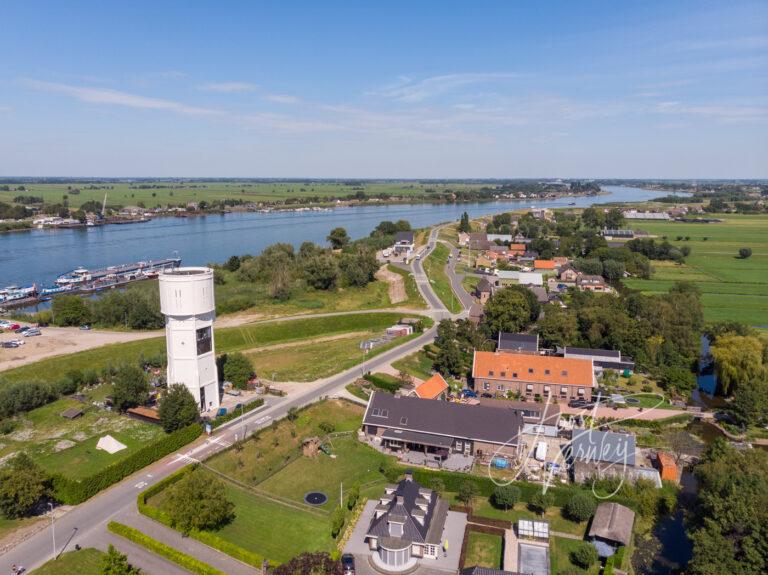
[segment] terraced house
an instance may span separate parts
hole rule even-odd
[[[579,359],[516,353],[475,351],[472,372],[475,392],[498,395],[517,394],[521,397],[532,398],[542,398],[551,397],[558,400],[582,399],[591,400],[593,388],[596,384],[592,359]]]

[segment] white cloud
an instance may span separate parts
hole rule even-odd
[[[208,83],[198,86],[197,89],[201,91],[205,91],[223,93],[250,92],[257,90],[258,86],[254,84],[246,82],[223,82],[219,83]]]
[[[488,83],[519,78],[519,74],[505,73],[462,73],[429,77],[417,82],[412,81],[409,77],[401,77],[397,83],[372,92],[369,94],[400,101],[415,103],[471,85],[483,83]]]
[[[296,96],[281,94],[268,94],[263,97],[264,100],[276,103],[285,104],[292,104],[299,103],[300,99]]]
[[[213,109],[187,105],[179,102],[164,99],[147,97],[111,89],[73,86],[72,85],[33,80],[22,80],[23,85],[38,91],[64,94],[79,101],[96,104],[113,105],[139,109],[164,110],[187,115],[223,115],[224,112]]]

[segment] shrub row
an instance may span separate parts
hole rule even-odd
[[[241,416],[241,410],[237,409],[229,412],[222,416],[216,418],[212,423],[212,428],[215,429],[227,422],[237,418]],[[264,405],[264,399],[260,398],[243,406],[242,413],[247,413]]]
[[[386,391],[390,393],[394,393],[400,389],[401,385],[399,381],[394,381],[380,376],[375,374],[367,374],[363,377],[376,387],[382,390]]]
[[[146,535],[140,531],[129,526],[112,521],[108,522],[108,530],[142,546],[152,552],[163,557],[180,566],[184,569],[198,575],[226,575],[224,572],[198,560],[197,559]]]
[[[167,477],[139,494],[137,498],[137,506],[140,513],[173,529],[171,518],[163,510],[155,506],[148,504],[148,500],[177,482],[195,469],[195,466],[188,466]],[[264,558],[258,554],[254,553],[221,538],[214,533],[192,529],[188,535],[193,538],[230,556],[240,561],[258,568],[262,567]]]
[[[52,478],[55,498],[65,504],[74,505],[81,503],[104,489],[193,441],[203,432],[200,424],[194,424],[178,430],[140,449],[124,459],[108,466],[90,476],[80,480],[74,480],[56,473]]]

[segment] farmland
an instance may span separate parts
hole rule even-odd
[[[12,203],[14,197],[21,195],[42,197],[46,203],[61,203],[64,195],[68,196],[69,205],[76,208],[89,201],[103,202],[105,192],[109,206],[127,206],[142,203],[148,208],[170,204],[175,205],[193,202],[223,200],[241,200],[247,203],[297,202],[317,199],[321,202],[337,197],[341,198],[361,192],[369,196],[386,195],[428,200],[430,196],[450,190],[476,190],[488,184],[440,183],[410,181],[396,182],[360,182],[350,183],[323,181],[280,181],[276,182],[248,181],[208,182],[204,181],[160,182],[141,181],[116,183],[79,183],[73,182],[49,184],[23,184],[25,190],[18,190],[18,185],[11,184],[8,191],[0,191],[0,202]],[[78,194],[71,191],[79,190]]]
[[[657,293],[667,291],[675,281],[691,281],[701,290],[706,321],[734,320],[757,326],[768,326],[768,227],[768,215],[741,215],[727,214],[716,217],[724,220],[720,223],[696,224],[673,222],[633,222],[631,228],[641,229],[661,238],[665,236],[667,240],[678,247],[689,246],[692,252],[682,265],[666,262],[653,262],[654,272],[650,280],[632,278],[624,280],[626,286],[648,293]],[[745,247],[752,248],[752,256],[743,260],[738,257],[738,250]]]

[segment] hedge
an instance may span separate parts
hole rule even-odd
[[[197,559],[146,535],[138,530],[126,525],[112,521],[108,522],[108,530],[142,546],[152,552],[163,557],[180,566],[184,569],[198,575],[226,575],[226,573],[207,564],[202,562]]]
[[[237,418],[241,416],[241,410],[237,409],[229,412],[222,416],[216,418],[211,422],[212,429],[216,429],[225,423]],[[264,399],[260,398],[252,402],[244,405],[242,412],[242,414],[248,413],[253,410],[264,405]]]
[[[74,480],[60,474],[52,475],[52,481],[55,498],[64,504],[73,505],[79,504],[126,477],[190,443],[199,437],[202,432],[200,424],[193,424],[173,432],[150,444],[143,447],[126,458],[108,466],[88,477],[78,480]]]
[[[167,477],[140,493],[137,498],[137,506],[140,513],[173,529],[172,520],[161,508],[147,504],[148,500],[182,479],[185,475],[197,468],[196,464],[186,467]],[[264,558],[258,554],[254,553],[223,539],[211,532],[192,529],[188,535],[193,538],[230,556],[244,563],[251,565],[260,569],[263,564]],[[278,565],[271,561],[270,564]]]
[[[394,393],[400,389],[401,385],[399,381],[390,379],[374,374],[367,374],[363,376],[365,380],[369,381],[371,383],[376,387],[390,393]]]

